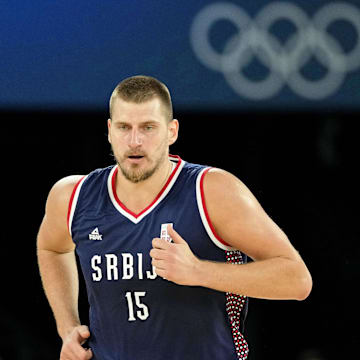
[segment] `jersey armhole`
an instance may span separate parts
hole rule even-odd
[[[80,178],[80,179],[75,185],[72,192],[69,202],[68,207],[67,221],[67,225],[70,236],[72,236],[72,230],[71,232],[72,222],[77,203],[81,187],[83,183],[87,176],[84,176]]]
[[[203,182],[204,182],[204,178],[206,174],[211,168],[205,168],[198,174],[196,182],[196,195],[198,207],[200,214],[201,219],[204,226],[208,235],[213,242],[216,246],[223,250],[229,251],[236,250],[225,242],[217,233],[212,223],[206,207]]]

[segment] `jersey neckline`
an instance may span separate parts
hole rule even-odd
[[[175,155],[169,155],[169,161],[175,162],[176,166],[172,171],[168,179],[163,187],[152,202],[147,206],[139,213],[137,214],[126,207],[120,200],[117,195],[116,190],[116,175],[118,172],[118,166],[115,164],[108,177],[108,190],[111,201],[116,209],[124,216],[134,223],[137,224],[147,215],[164,199],[171,189],[176,181],[185,163],[179,156]]]

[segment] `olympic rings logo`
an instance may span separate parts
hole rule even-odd
[[[209,68],[222,73],[230,86],[239,95],[252,100],[263,100],[274,96],[282,89],[284,85],[288,85],[294,93],[307,99],[316,100],[325,98],[336,92],[341,86],[347,73],[359,69],[360,65],[360,10],[354,6],[343,2],[330,3],[321,8],[310,20],[306,13],[295,4],[283,2],[273,2],[262,9],[253,20],[242,8],[234,4],[226,2],[219,2],[205,7],[196,15],[191,28],[191,42],[193,50],[200,61]],[[209,39],[209,34],[214,24],[221,20],[230,21],[239,31],[226,42],[223,53],[217,52],[212,46]],[[328,32],[329,26],[338,20],[350,23],[356,31],[357,38],[355,46],[349,51],[345,53],[339,41]],[[279,20],[289,20],[297,30],[283,43],[269,31],[271,26]],[[325,75],[321,79],[311,80],[302,75],[301,70],[313,57],[327,70]],[[244,74],[244,70],[255,58],[270,71],[264,79],[255,81],[249,78]]]

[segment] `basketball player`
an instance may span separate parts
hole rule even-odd
[[[169,155],[169,147],[178,138],[179,122],[173,118],[170,94],[165,85],[154,78],[143,76],[136,76],[124,80],[114,89],[110,101],[110,118],[108,122],[108,136],[116,161],[116,165],[96,170],[85,176],[69,176],[56,183],[49,193],[45,215],[38,234],[38,260],[44,288],[56,321],[58,332],[63,341],[60,360],[96,359],[101,360],[122,360],[247,359],[248,348],[243,332],[248,297],[268,299],[305,299],[311,290],[312,279],[302,259],[281,229],[271,220],[245,185],[233,175],[223,170],[189,163],[176,156]],[[78,275],[74,252],[76,248],[85,280],[90,308],[90,327],[81,324],[78,312]],[[246,264],[247,255],[255,261]]]

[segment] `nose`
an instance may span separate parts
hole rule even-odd
[[[135,128],[133,128],[130,134],[129,145],[132,147],[137,147],[142,144],[142,136],[139,130]]]

